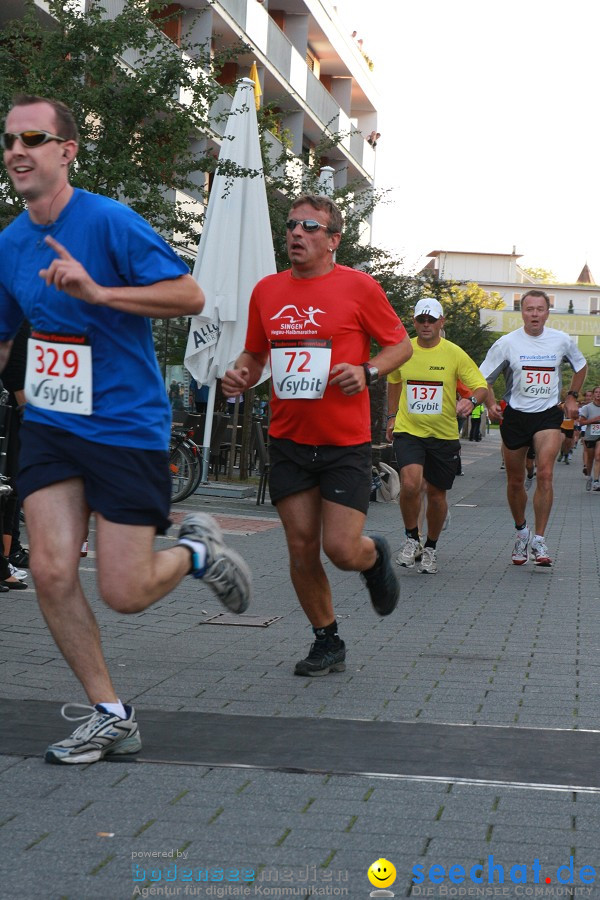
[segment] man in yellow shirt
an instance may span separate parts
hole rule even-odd
[[[419,573],[435,574],[437,570],[437,542],[447,514],[446,492],[451,488],[458,469],[459,451],[457,416],[467,417],[477,405],[487,398],[487,383],[477,366],[461,348],[440,336],[444,325],[443,307],[436,299],[424,298],[416,304],[413,321],[417,337],[412,338],[413,354],[406,364],[388,374],[388,417],[387,438],[392,438],[401,481],[400,506],[406,532],[406,541],[396,561],[402,566],[412,568],[420,560]],[[419,540],[418,523],[423,479],[425,480],[427,497],[427,539],[423,548]],[[459,380],[473,392],[471,397],[457,400],[457,384]]]

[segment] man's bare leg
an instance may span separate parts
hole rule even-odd
[[[91,703],[113,702],[117,699],[103,655],[97,622],[82,589],[79,577],[80,547],[87,531],[90,512],[85,500],[82,480],[70,479],[44,488],[30,495],[24,502],[30,543],[30,564],[40,608],[58,648],[85,690]],[[117,525],[97,516],[99,587],[106,603],[119,612],[131,612],[146,608],[173,588],[190,569],[190,552],[182,546],[157,553],[152,552],[153,528]],[[141,586],[136,586],[135,581],[141,575]],[[150,577],[156,578],[156,583],[151,586]]]
[[[527,501],[527,494],[524,487],[525,469],[525,460],[528,448],[526,446],[512,451],[504,446],[504,453],[507,481],[507,498],[509,507],[515,523],[520,524],[525,521],[525,512]]]
[[[553,469],[562,440],[561,433],[558,429],[548,429],[534,434],[534,447],[536,454],[536,489],[533,500],[535,519],[535,534],[543,536],[549,519],[553,501]]]
[[[277,502],[277,510],[285,531],[289,555],[290,576],[301,606],[310,622],[314,628],[322,628],[332,623],[335,619],[330,585],[321,561],[322,509],[322,502],[319,489],[316,487],[307,491],[297,492]]]

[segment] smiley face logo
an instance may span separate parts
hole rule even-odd
[[[368,878],[372,885],[378,888],[386,888],[393,884],[396,878],[396,870],[393,864],[384,858],[380,858],[371,864],[368,870]]]

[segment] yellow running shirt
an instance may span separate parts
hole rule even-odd
[[[423,348],[419,346],[416,337],[411,340],[413,355],[406,364],[387,375],[389,383],[402,383],[402,390],[393,433],[406,432],[418,437],[433,437],[444,440],[458,440],[456,409],[456,391],[458,379],[472,391],[487,386],[486,380],[470,357],[457,345],[442,338],[434,348]]]

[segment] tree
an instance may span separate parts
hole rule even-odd
[[[26,0],[26,15],[4,25],[0,47],[0,115],[4,119],[16,93],[38,94],[62,100],[73,110],[81,132],[79,152],[71,173],[73,185],[123,200],[151,223],[189,264],[195,250],[202,224],[206,174],[218,168],[228,174],[258,175],[229,163],[221,165],[205,140],[212,132],[209,110],[226,90],[214,80],[226,58],[213,56],[210,47],[185,42],[178,48],[160,30],[168,17],[161,13],[162,1],[124,0],[122,12],[109,19],[100,3],[90,3],[84,13],[78,0],[48,0],[49,11],[55,20],[52,25],[44,24],[33,0]],[[16,194],[4,169],[0,175],[0,229],[24,208],[23,200]],[[187,330],[185,318],[174,323],[155,326],[155,344],[161,363],[166,364],[164,333],[168,326],[171,335]],[[180,104],[178,96],[185,94],[188,101]]]
[[[435,296],[443,306],[445,318],[445,334],[448,339],[462,347],[468,355],[478,363],[482,361],[495,338],[489,326],[480,324],[480,309],[502,309],[505,303],[497,292],[487,292],[475,283],[460,284],[452,281],[442,281],[427,275],[424,285],[424,296]]]
[[[539,267],[522,267],[522,270],[537,282],[548,284],[555,284],[559,282],[556,276],[552,271]]]
[[[177,190],[203,200],[205,187],[202,173],[213,171],[217,164],[212,152],[202,140],[212,132],[208,111],[225,90],[214,78],[222,61],[212,59],[209,47],[185,44],[178,49],[159,29],[165,18],[156,13],[152,21],[147,12],[160,6],[158,0],[145,4],[135,0],[124,0],[122,12],[109,19],[100,3],[92,3],[84,13],[76,0],[47,0],[55,25],[43,25],[33,0],[26,0],[26,14],[4,26],[0,54],[0,114],[4,117],[16,93],[38,94],[60,99],[73,109],[82,137],[71,179],[76,186],[124,200],[169,240],[183,257],[197,244],[202,215],[199,206],[176,197]],[[13,216],[25,206],[4,171],[0,177],[1,212]],[[185,92],[189,102],[179,103],[179,94]],[[134,60],[130,66],[122,62],[127,59]]]
[[[588,390],[593,390],[595,387],[600,385],[600,355],[593,355],[587,361],[588,365],[588,369],[584,386],[582,391],[580,391],[580,400],[583,396],[583,391]],[[569,378],[572,373],[569,371]]]

